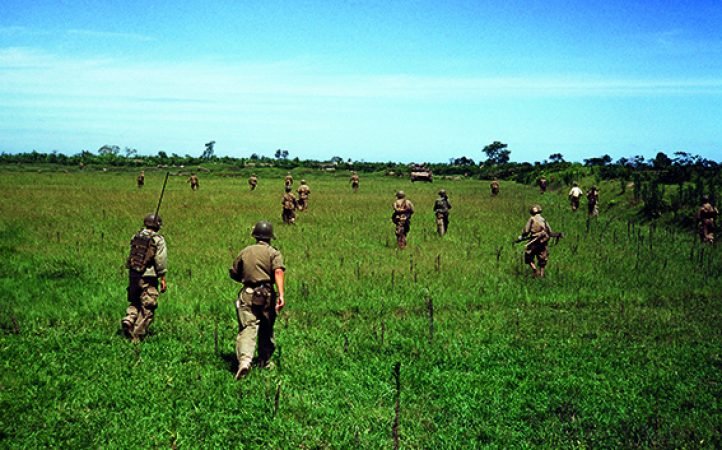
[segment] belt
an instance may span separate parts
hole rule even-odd
[[[266,281],[252,282],[245,282],[243,283],[244,287],[256,288],[262,286],[267,285],[271,285],[271,281],[269,280],[264,280]]]

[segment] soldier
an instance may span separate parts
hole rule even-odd
[[[497,178],[494,178],[490,184],[491,194],[493,196],[497,196],[499,192],[500,186],[499,182],[498,182]]]
[[[305,211],[308,207],[309,196],[311,191],[305,180],[302,179],[299,187],[297,191],[298,193],[298,207],[299,211]]]
[[[392,222],[396,225],[397,244],[399,249],[403,249],[406,247],[407,243],[406,237],[410,231],[410,219],[414,212],[414,208],[413,204],[410,200],[406,199],[406,194],[402,191],[398,191],[396,194],[396,199],[392,206],[393,206]]]
[[[580,198],[583,192],[579,187],[577,182],[573,182],[573,186],[570,190],[568,195],[570,202],[572,211],[576,211],[578,209],[579,205]]]
[[[452,207],[449,201],[445,190],[441,189],[438,193],[439,196],[434,203],[434,212],[436,217],[437,231],[439,236],[443,236],[448,229],[449,219],[449,211]]]
[[[144,185],[144,181],[145,177],[144,175],[144,171],[141,171],[137,178],[137,186],[139,189],[143,187]]]
[[[525,247],[525,253],[524,257],[525,261],[531,268],[535,277],[543,278],[545,274],[545,267],[548,261],[548,251],[547,247],[549,239],[554,235],[547,221],[541,216],[542,208],[538,205],[533,205],[530,209],[531,217],[523,228],[522,233],[516,241],[528,240]]]
[[[252,174],[248,180],[248,182],[251,191],[255,190],[256,187],[258,182],[257,176],[254,174]]]
[[[547,180],[543,175],[538,181],[538,185],[540,189],[540,191],[543,195],[546,192],[547,188]]]
[[[354,171],[351,176],[350,181],[352,189],[354,193],[358,191],[359,187],[360,179],[356,172]]]
[[[588,203],[588,216],[598,216],[599,212],[598,207],[599,192],[596,186],[594,185],[587,191],[586,195]]]
[[[198,189],[199,187],[199,180],[197,176],[193,173],[191,173],[191,175],[187,181],[190,185],[192,190],[194,191]]]
[[[284,281],[285,269],[282,254],[270,245],[271,239],[274,238],[272,224],[266,221],[260,221],[255,224],[251,234],[256,240],[256,244],[245,247],[235,260],[229,271],[230,278],[244,285],[235,301],[239,330],[236,340],[236,354],[239,366],[235,379],[240,379],[249,373],[256,347],[256,341],[258,337],[258,350],[257,367],[262,368],[272,368],[273,364],[270,360],[275,349],[274,324],[278,312],[285,306],[284,293]],[[278,290],[278,294],[273,288],[274,283]]]
[[[284,179],[284,183],[285,187],[292,187],[293,183],[293,178],[291,174],[291,172],[288,172]]]
[[[295,224],[295,210],[298,205],[296,198],[291,191],[291,186],[287,185],[285,188],[285,193],[282,199],[282,204],[283,208],[282,217],[284,224]]]
[[[710,202],[708,195],[702,195],[702,205],[696,213],[696,218],[701,242],[710,244],[714,243],[715,221],[719,213],[717,209]]]
[[[147,214],[144,219],[144,228],[134,235],[130,243],[130,252],[126,265],[129,270],[129,285],[127,289],[129,305],[126,311],[126,315],[122,321],[122,329],[126,336],[136,342],[145,336],[154,317],[154,312],[158,306],[159,288],[161,293],[166,292],[167,286],[166,278],[167,266],[167,250],[164,238],[158,233],[162,224],[162,218],[153,214]]]

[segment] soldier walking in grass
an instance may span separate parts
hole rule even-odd
[[[236,354],[239,366],[235,376],[237,380],[247,375],[251,368],[256,347],[256,342],[258,339],[258,356],[255,364],[260,368],[273,368],[271,357],[276,347],[273,327],[278,312],[285,306],[284,291],[284,281],[285,269],[282,254],[269,244],[274,237],[272,223],[265,221],[260,221],[255,224],[251,234],[256,240],[255,244],[245,247],[235,260],[229,271],[230,277],[243,285],[235,303],[239,329],[236,340]],[[278,291],[274,290],[274,283]]]
[[[571,206],[572,211],[576,211],[579,207],[580,198],[583,194],[583,191],[579,187],[577,182],[573,182],[573,186],[570,190],[568,196]]]
[[[353,192],[357,192],[359,188],[360,180],[358,174],[354,171],[350,177],[350,181]]]
[[[396,194],[396,199],[392,206],[393,208],[392,221],[396,226],[396,230],[397,244],[399,249],[404,249],[407,244],[407,236],[410,231],[410,219],[414,212],[414,207],[412,202],[406,198],[404,191],[398,191]]]
[[[599,192],[596,186],[594,185],[586,192],[588,211],[588,216],[598,216],[599,212],[598,208]]]
[[[517,242],[526,241],[525,252],[524,257],[525,263],[529,265],[532,270],[535,277],[543,278],[545,275],[545,270],[548,260],[548,242],[551,237],[561,237],[562,233],[553,233],[547,221],[541,216],[542,208],[538,205],[533,205],[530,209],[531,216],[524,227],[521,234],[517,239]]]
[[[500,186],[499,182],[497,178],[494,178],[490,184],[491,194],[492,196],[496,196],[499,194]]]
[[[254,174],[253,174],[249,177],[248,182],[251,191],[255,190],[256,187],[258,182],[257,176]]]
[[[696,214],[696,218],[701,242],[711,244],[715,243],[714,242],[715,222],[718,215],[719,214],[717,208],[712,205],[708,196],[703,194],[702,199],[702,204]]]
[[[196,173],[191,173],[191,175],[187,181],[189,183],[192,190],[195,191],[199,188],[199,178],[194,174]]]
[[[284,183],[285,187],[292,187],[293,183],[293,177],[291,174],[291,172],[288,172],[284,179]]]
[[[122,328],[125,335],[134,341],[142,339],[147,333],[149,327],[153,320],[155,311],[158,305],[159,294],[166,292],[167,286],[166,278],[167,266],[167,250],[165,240],[159,233],[162,223],[161,217],[154,214],[148,214],[144,219],[144,228],[134,235],[130,243],[130,252],[126,265],[129,270],[129,285],[127,289],[129,306],[122,321]]]
[[[291,186],[287,185],[285,188],[285,193],[282,199],[282,208],[283,206],[282,217],[284,224],[295,224],[295,211],[298,206],[297,199],[291,191]]]
[[[311,191],[305,180],[302,179],[299,187],[297,191],[298,193],[298,207],[299,211],[305,211],[308,207],[309,197]]]
[[[547,180],[543,175],[538,181],[538,185],[542,194],[546,192],[547,188]]]
[[[139,189],[143,187],[145,178],[144,171],[141,171],[137,178],[137,186]]]
[[[434,211],[436,219],[437,229],[439,236],[443,236],[448,229],[449,219],[449,211],[452,207],[448,199],[447,192],[442,188],[438,193],[439,196],[434,203]]]

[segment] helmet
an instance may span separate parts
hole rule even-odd
[[[306,180],[304,179],[303,179],[299,182],[302,184],[306,184]]]
[[[274,237],[272,224],[269,222],[264,220],[256,223],[253,228],[251,235],[255,238],[259,240],[265,240],[269,241]]]
[[[705,194],[701,197],[702,202],[706,202],[705,203],[709,202],[709,196]]]
[[[396,196],[398,199],[405,198],[406,195],[404,191],[400,190],[396,192]]]
[[[575,182],[573,182],[573,186],[578,186],[578,184],[575,180]]]
[[[536,204],[534,205],[532,205],[530,209],[530,214],[533,215],[538,214],[542,212],[542,208],[540,205]]]
[[[445,190],[446,189],[442,189],[438,191],[438,195],[443,196],[445,197],[447,194]]]
[[[162,218],[159,216],[157,216],[153,213],[148,213],[144,218],[144,227],[158,231],[162,225]]]

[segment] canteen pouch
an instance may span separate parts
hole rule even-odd
[[[265,306],[270,305],[272,297],[273,291],[270,286],[263,285],[253,289],[252,300],[253,305]]]

